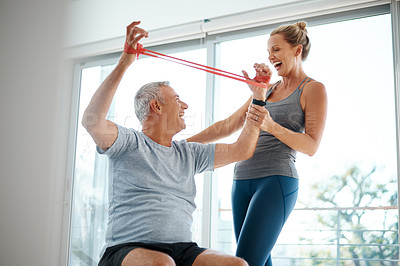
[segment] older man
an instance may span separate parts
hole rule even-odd
[[[263,114],[262,108],[250,107],[246,124],[237,142],[230,144],[203,144],[184,141],[172,141],[173,136],[185,128],[184,113],[188,107],[170,86],[168,82],[155,82],[144,85],[138,92],[135,98],[135,112],[142,125],[142,132],[125,128],[105,119],[117,88],[126,70],[135,60],[135,56],[124,52],[114,70],[98,88],[84,114],[82,123],[94,140],[98,148],[98,152],[109,156],[111,178],[109,184],[109,218],[106,236],[106,245],[99,265],[238,265],[248,265],[245,261],[239,258],[208,249],[198,247],[191,239],[192,214],[195,208],[194,199],[196,193],[194,175],[206,170],[211,170],[238,161],[250,158],[254,152],[260,129],[251,121]],[[136,26],[141,22],[133,22],[127,29],[126,43],[135,48],[140,39],[148,36],[148,32]],[[264,101],[265,90],[253,85],[253,98]]]

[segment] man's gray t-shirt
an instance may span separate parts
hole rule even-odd
[[[123,243],[134,242],[160,242],[164,243],[187,242],[192,241],[191,229],[192,221],[192,214],[196,207],[194,200],[196,192],[194,174],[213,169],[214,163],[215,144],[209,144],[189,143],[184,140],[178,142],[174,141],[171,147],[163,146],[153,141],[142,132],[117,125],[118,131],[118,137],[112,146],[105,152],[98,148],[98,152],[107,155],[110,163],[109,194],[109,216],[106,235],[106,245],[103,251],[108,247]]]

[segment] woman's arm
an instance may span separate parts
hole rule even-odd
[[[237,110],[234,114],[223,120],[217,122],[207,128],[199,133],[187,139],[188,142],[197,142],[207,144],[221,139],[229,136],[237,131],[242,128],[246,119],[246,112],[254,96],[254,93],[252,98],[251,96],[242,107]],[[273,84],[268,84],[271,77],[272,73],[268,66],[262,62],[261,64],[255,63],[253,66],[256,72],[256,78],[263,77],[267,79],[265,81],[268,85],[269,89]],[[244,76],[248,79],[250,79],[248,74],[246,71],[242,71]],[[249,84],[249,88],[254,92],[255,87],[250,85]]]
[[[187,139],[188,142],[197,142],[207,144],[221,139],[225,137],[229,136],[238,130],[242,128],[246,119],[246,113],[250,103],[253,97],[250,97],[242,107],[237,110],[234,114],[223,120],[217,122],[207,128],[199,133]]]
[[[229,144],[223,144],[217,143],[215,147],[214,169],[224,166],[231,163],[239,161],[246,160],[252,157],[254,153],[260,132],[257,122],[259,115],[257,114],[264,114],[268,111],[265,108],[254,104],[250,104],[246,117],[245,125],[240,135],[235,143]],[[265,101],[266,96],[265,92],[260,93],[256,91],[253,91],[253,98],[257,100]]]
[[[305,124],[305,133],[300,133],[294,132],[284,127],[273,121],[268,112],[260,115],[259,123],[261,129],[272,134],[281,141],[293,149],[313,157],[318,149],[322,136],[324,130],[327,112],[327,97],[325,88],[323,84],[319,82],[312,82],[303,90],[304,102]]]

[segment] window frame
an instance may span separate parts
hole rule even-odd
[[[311,16],[297,17],[296,20],[282,21],[282,23],[277,23],[246,29],[210,35],[203,38],[172,43],[148,47],[149,49],[165,53],[170,53],[186,51],[195,48],[207,48],[207,65],[211,66],[218,67],[218,45],[220,42],[254,36],[269,33],[275,28],[283,23],[291,23],[301,20],[306,20],[309,26],[313,26],[332,23],[354,19],[385,14],[391,14],[392,18],[392,38],[394,73],[394,86],[396,127],[397,159],[397,173],[398,191],[400,191],[400,83],[400,35],[399,31],[400,19],[400,1],[392,1],[392,4],[385,4],[364,8],[313,17]],[[83,58],[79,58],[73,61],[73,75],[72,88],[70,102],[70,113],[68,145],[66,169],[62,234],[60,265],[68,265],[71,223],[73,186],[75,161],[76,143],[78,123],[80,87],[82,70],[84,68],[100,65],[111,64],[116,63],[120,56],[120,52],[113,53]],[[202,240],[199,244],[206,247],[211,246],[211,225],[214,221],[213,220],[212,212],[215,207],[212,199],[217,190],[213,190],[213,184],[217,181],[213,177],[213,172],[205,172],[204,176],[203,199],[202,234]],[[214,96],[217,90],[215,76],[207,73],[206,80],[206,109],[204,125],[206,127],[214,123]],[[400,218],[400,205],[398,200],[398,213]]]

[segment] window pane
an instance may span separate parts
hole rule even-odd
[[[395,110],[390,15],[382,15],[372,17],[317,26],[308,28],[312,48],[308,59],[303,65],[306,73],[326,86],[328,97],[328,118],[322,142],[316,156],[310,157],[298,153],[297,166],[300,178],[300,186],[298,202],[295,209],[286,224],[272,254],[277,264],[310,265],[310,260],[301,260],[300,258],[315,258],[314,262],[337,263],[336,260],[357,261],[386,259],[388,261],[398,259],[398,249],[397,184]],[[239,74],[242,69],[250,70],[250,76],[254,76],[253,63],[268,62],[267,43],[268,35],[254,37],[220,43],[220,67]],[[232,183],[233,165],[214,171],[218,177],[216,184],[218,191],[218,207],[213,213],[218,219],[218,223],[213,226],[212,233],[216,235],[211,246],[234,254],[235,246],[232,225],[230,198],[230,188]],[[215,102],[216,120],[222,119],[233,113],[251,96],[246,86],[226,79],[220,79]],[[252,47],[242,54],[237,52],[243,47]],[[274,71],[273,81],[279,79]],[[237,139],[237,135],[226,141],[233,141]],[[230,101],[223,101],[229,95]]]
[[[214,170],[213,190],[217,190],[217,199],[212,200],[218,202],[213,209],[212,215],[217,216],[217,223],[211,225],[211,238],[212,236],[211,248],[234,254],[236,247],[233,231],[233,227],[231,207],[231,191],[234,164],[233,164]],[[256,74],[253,70],[253,64],[257,62],[267,62],[266,44],[268,36],[264,35],[232,41],[222,42],[219,47],[220,52],[219,67],[232,73],[241,74],[242,69],[248,71],[250,78]],[[222,77],[223,78],[216,77],[217,83],[215,97],[214,116],[216,121],[223,119],[234,113],[239,108],[251,97],[251,92],[246,83],[244,83]],[[236,141],[240,133],[240,131],[218,142],[231,143]],[[246,52],[240,53],[236,51],[242,51],[244,47],[251,47],[251,49],[246,49]]]
[[[95,144],[80,122],[84,111],[97,88],[113,69],[116,65],[106,65],[82,69],[80,102],[79,107],[79,113],[73,193],[72,218],[70,244],[69,265],[98,265],[99,255],[104,244],[108,207],[108,173],[107,158],[96,153]],[[199,132],[204,125],[205,103],[205,73],[176,64],[153,58],[145,58],[137,61],[126,72],[119,86],[108,114],[109,119],[123,126],[140,130],[140,125],[134,113],[134,97],[137,90],[143,85],[148,82],[168,80],[183,101],[190,105],[185,115],[186,129],[176,136],[176,139],[183,139],[191,135],[195,132]],[[201,235],[203,175],[196,176],[197,194],[195,201],[198,207],[194,213],[193,236],[194,241],[201,241]],[[204,49],[197,49],[187,52],[177,53],[173,56],[205,64],[206,58],[206,53]]]
[[[79,107],[79,114],[75,162],[71,226],[69,264],[72,265],[96,265],[99,254],[104,243],[105,227],[107,219],[107,184],[107,166],[106,162],[96,154],[95,144],[88,133],[82,126],[80,122],[84,111],[96,89],[99,87],[101,81],[113,66],[99,66],[88,68],[82,70],[81,87],[81,91]]]

